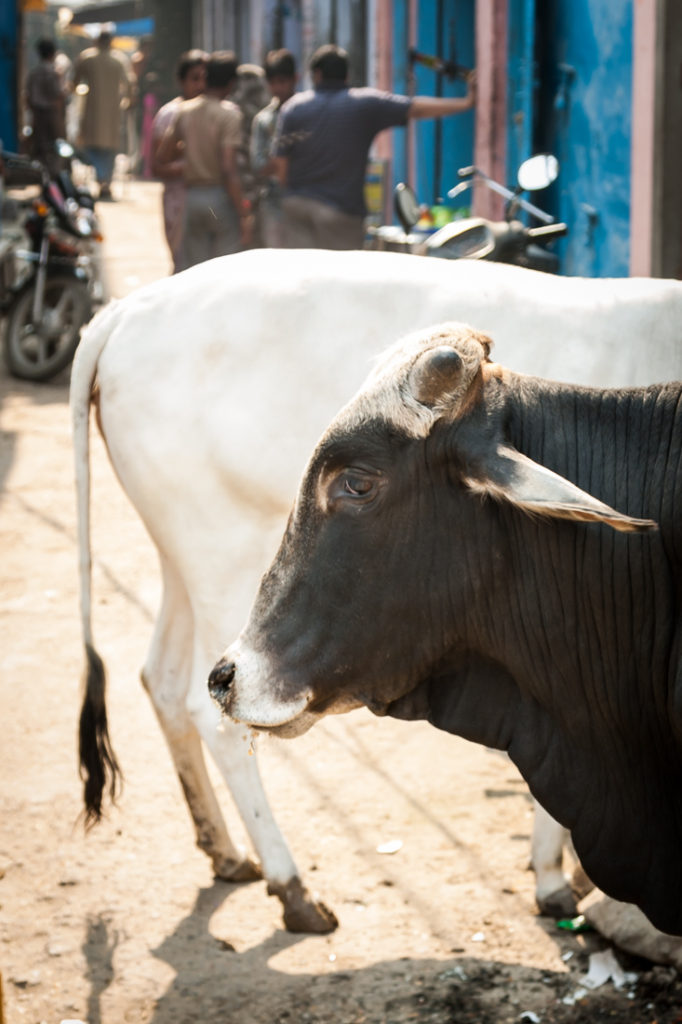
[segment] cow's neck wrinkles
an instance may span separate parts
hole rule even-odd
[[[674,629],[674,609],[670,599],[675,585],[668,565],[682,549],[681,494],[671,496],[663,477],[675,478],[669,452],[679,459],[680,441],[674,437],[678,389],[660,386],[642,390],[603,392],[557,384],[548,388],[531,378],[517,377],[509,391],[502,385],[496,399],[495,419],[507,443],[598,497],[632,515],[652,517],[660,523],[660,533],[644,538],[621,535],[602,525],[535,519],[503,503],[484,501],[477,519],[465,525],[480,564],[465,604],[463,646],[477,662],[504,666],[525,700],[550,691],[558,696],[588,679],[601,698],[589,710],[579,701],[562,709],[568,731],[590,731],[590,715],[618,720],[624,713],[616,706],[618,687],[635,686],[651,672],[652,661],[661,655],[655,641],[662,628]],[[647,589],[633,586],[630,566],[647,566]],[[453,591],[461,585],[453,574]],[[637,634],[639,643],[633,649],[632,636]],[[486,537],[497,537],[493,547]]]
[[[613,488],[613,483],[605,475],[605,466],[611,467],[613,460],[604,456],[613,453],[613,445],[618,445],[618,476],[624,478],[626,465],[636,468],[650,456],[660,456],[662,444],[668,447],[675,427],[677,388],[660,385],[639,389],[601,390],[539,380],[512,374],[514,388],[505,389],[505,417],[508,440],[524,454],[589,489],[592,480],[595,487]],[[615,501],[614,493],[598,495],[604,501]]]

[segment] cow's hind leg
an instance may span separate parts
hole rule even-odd
[[[250,738],[243,727],[222,717],[210,698],[207,684],[208,674],[215,660],[198,646],[196,652],[188,707],[199,731],[228,785],[248,833],[260,858],[269,893],[278,897],[283,905],[283,915],[286,928],[293,932],[327,933],[335,929],[338,923],[332,911],[309,893],[302,881],[290,851],[275,821],[262,785],[255,755],[250,750]]]
[[[260,867],[232,842],[207,773],[199,734],[187,709],[187,695],[190,684],[194,629],[191,609],[183,586],[168,562],[162,561],[163,585],[163,599],[152,642],[142,676],[168,745],[195,826],[198,846],[210,857],[217,877],[232,881],[249,881],[262,877]]]
[[[576,900],[570,883],[563,871],[563,853],[569,839],[569,832],[555,820],[548,813],[538,802],[534,800],[534,818],[531,848],[531,864],[535,873],[536,901],[541,913],[557,918],[574,916],[576,912]]]

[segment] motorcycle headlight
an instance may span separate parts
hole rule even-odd
[[[86,214],[80,213],[75,219],[76,228],[83,237],[89,237],[92,233],[92,225],[90,220]]]
[[[92,224],[87,211],[82,209],[76,200],[69,197],[64,204],[70,225],[83,237],[89,237],[92,233]]]

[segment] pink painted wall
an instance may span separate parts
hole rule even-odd
[[[634,0],[632,110],[630,276],[648,276],[652,274],[652,247],[654,216],[654,167],[656,112],[657,4],[649,0]]]
[[[508,10],[507,0],[476,0],[476,47],[477,97],[475,125],[474,163],[482,170],[496,180],[504,182],[506,178],[506,121]],[[481,188],[474,192],[473,212],[477,215],[494,219],[503,217],[503,200],[487,189]]]
[[[392,51],[393,47],[392,30],[393,5],[392,0],[376,0],[374,7],[374,23],[372,27],[371,37],[370,72],[368,84],[380,89],[392,91]],[[377,138],[375,145],[375,151],[379,158],[390,158],[392,154],[392,132],[381,132]]]
[[[407,157],[408,165],[408,184],[414,187],[416,180],[416,125],[414,120],[410,120],[407,125],[408,143]],[[409,7],[409,19],[408,42],[408,47],[416,47],[418,38],[418,0],[410,0]]]
[[[392,62],[393,44],[392,32],[393,14],[393,0],[375,0],[373,7],[374,19],[370,34],[371,44],[368,84],[376,88],[392,91],[393,83],[393,66]],[[393,132],[385,131],[378,135],[373,147],[373,154],[378,159],[388,161],[384,184],[384,221],[389,224],[392,219],[392,195],[390,185],[392,180]]]

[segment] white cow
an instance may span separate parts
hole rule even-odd
[[[337,924],[332,913],[309,896],[268,805],[242,728],[221,719],[207,692],[207,674],[240,625],[259,576],[272,555],[308,453],[330,418],[363,381],[372,357],[408,331],[446,320],[466,321],[495,338],[495,357],[515,370],[587,384],[628,385],[682,377],[682,283],[669,281],[567,279],[490,263],[441,261],[390,253],[263,250],[218,259],[146,287],[103,310],[88,327],[74,360],[71,389],[78,500],[83,632],[89,654],[90,676],[84,709],[82,740],[90,814],[96,818],[113,763],[103,712],[103,673],[92,638],[89,521],[89,411],[95,383],[101,427],[114,469],[158,548],[163,580],[162,605],[142,676],[172,753],[199,839],[218,876],[234,880],[256,877],[260,869],[231,841],[203,764],[202,739],[226,779],[258,855],[269,890],[283,902],[285,925],[292,930],[327,931]],[[541,812],[532,845],[540,907],[570,909],[560,865],[564,830]],[[234,550],[248,551],[250,562],[235,569]]]

